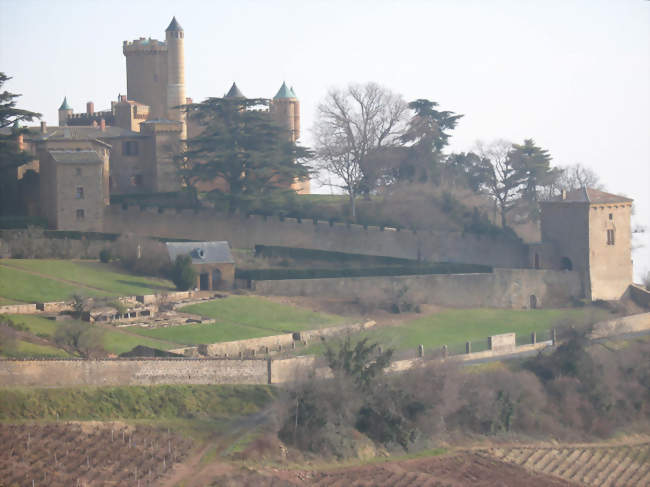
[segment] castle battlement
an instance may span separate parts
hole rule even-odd
[[[132,41],[123,41],[123,55],[137,54],[160,53],[167,53],[167,46],[166,42],[148,38],[140,38]]]

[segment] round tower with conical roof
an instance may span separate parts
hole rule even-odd
[[[73,114],[73,108],[68,104],[67,97],[65,97],[61,105],[58,110],[58,118],[59,126],[66,126],[68,118]]]
[[[271,113],[274,119],[289,131],[289,137],[292,142],[296,142],[300,135],[300,104],[292,88],[289,88],[284,81],[279,90],[273,98],[270,108]]]
[[[166,31],[166,39],[168,59],[167,64],[168,69],[167,74],[167,119],[183,122],[182,138],[186,138],[186,126],[183,111],[176,107],[186,104],[185,87],[184,50],[184,31],[174,16]]]

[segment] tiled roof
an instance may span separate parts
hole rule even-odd
[[[167,242],[166,246],[171,261],[174,262],[177,256],[182,255],[190,255],[192,259],[193,264],[222,263],[235,263],[231,253],[229,245],[227,241],[212,241],[210,242]]]
[[[567,192],[565,197],[559,196],[550,201],[553,202],[566,202],[599,204],[602,203],[626,203],[634,201],[626,197],[605,192],[591,188],[584,187]]]
[[[182,27],[180,25],[174,16],[172,20],[166,30],[166,32],[169,31],[183,31]]]
[[[74,150],[69,150],[57,151],[53,150],[48,152],[56,162],[62,164],[103,164],[102,160],[96,152],[92,150],[82,150],[78,151]]]
[[[225,98],[246,98],[237,86],[235,82],[234,81],[228,93],[225,96]]]

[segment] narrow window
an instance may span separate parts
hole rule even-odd
[[[84,199],[84,188],[82,187],[77,187],[76,190],[76,199]]]
[[[76,212],[76,219],[79,220],[83,220],[85,216],[85,211],[82,209],[77,209]]]
[[[75,171],[76,176],[81,176],[82,174],[82,169],[80,168],[76,168]]]
[[[126,141],[124,142],[123,143],[123,155],[129,156],[133,156],[138,155],[139,151],[138,142],[136,141]]]
[[[613,229],[609,229],[608,231],[607,229],[607,245],[614,245],[615,243],[615,233]]]
[[[611,213],[609,213],[609,220],[613,220],[613,214]]]
[[[135,186],[138,187],[142,187],[143,185],[143,177],[141,174],[137,174],[136,176],[135,174]]]

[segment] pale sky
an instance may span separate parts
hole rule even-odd
[[[454,133],[450,150],[466,151],[478,140],[503,138],[517,142],[530,137],[552,154],[554,165],[580,163],[596,171],[610,192],[623,193],[636,200],[635,226],[650,226],[650,2],[646,0],[571,0],[319,1],[92,1],[0,0],[0,70],[14,78],[5,86],[9,91],[21,93],[20,107],[42,112],[48,124],[57,124],[57,109],[65,95],[77,113],[84,111],[86,101],[93,100],[97,110],[108,108],[117,95],[126,93],[125,61],[121,41],[150,36],[164,41],[164,31],[174,14],[185,31],[186,91],[196,102],[210,96],[222,96],[234,80],[246,96],[272,97],[285,79],[301,100],[303,144],[309,146],[316,106],[330,88],[373,80],[410,100],[424,97],[438,102],[442,108],[465,114]],[[650,269],[650,239],[647,231],[638,241],[646,246],[634,252],[636,280]]]

